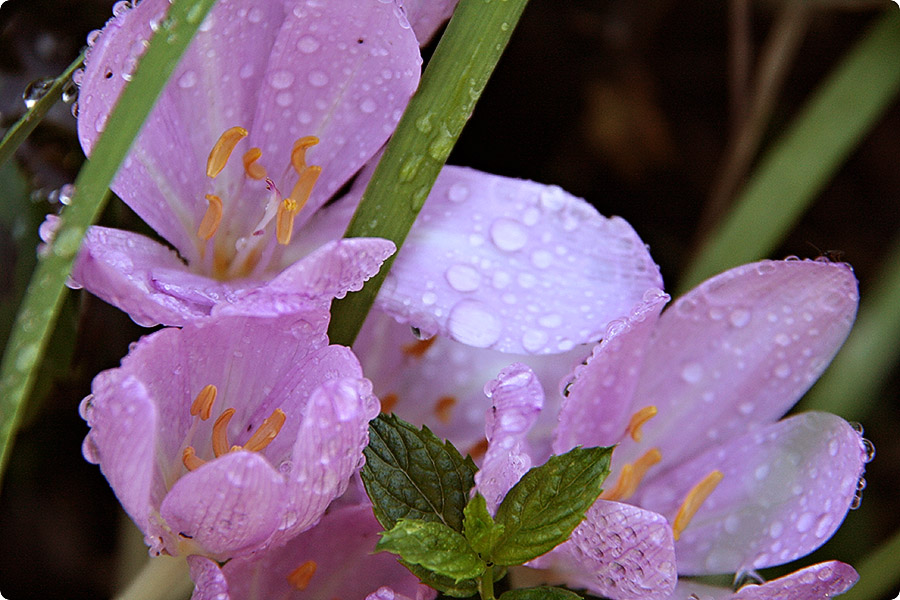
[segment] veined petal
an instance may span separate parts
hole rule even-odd
[[[488,441],[487,451],[481,468],[475,475],[476,487],[485,498],[489,512],[494,513],[506,494],[532,466],[532,459],[528,451],[526,437],[534,425],[543,406],[544,395],[540,383],[534,373],[526,365],[515,363],[501,371],[497,378],[484,385],[484,394],[492,400],[493,407],[485,413],[485,434]]]
[[[262,545],[276,530],[288,505],[287,498],[288,489],[284,479],[260,454],[253,452],[237,451],[226,454],[183,475],[168,492],[160,508],[160,514],[171,534],[188,549],[186,553],[191,554],[190,548],[196,547],[208,554],[225,558],[253,550]],[[178,545],[166,544],[170,552]]]
[[[321,2],[284,1],[286,14],[272,49],[249,138],[251,145],[261,147],[268,168],[279,183],[283,173],[290,173],[290,154],[294,140],[307,135],[317,136],[319,143],[308,150],[307,163],[321,166],[323,170],[307,206],[297,217],[299,226],[375,154],[393,131],[409,98],[417,87],[421,68],[421,58],[414,34],[395,5],[374,0],[332,0]],[[297,176],[291,175],[290,186]]]
[[[644,301],[627,319],[612,321],[602,342],[595,348],[585,364],[577,365],[569,379],[571,383],[566,387],[553,449],[559,455],[577,446],[610,446],[620,441],[633,413],[642,407],[634,405],[634,394],[649,339],[657,323],[659,313],[670,297],[659,290],[649,290]]]
[[[661,287],[659,272],[642,241],[623,219],[602,217],[584,201],[569,195],[557,187],[490,175],[469,169],[444,167],[378,297],[377,306],[427,333],[441,333],[465,344],[513,353],[555,353],[572,349],[577,344],[599,340],[611,320],[629,314],[648,289]]]
[[[424,45],[428,43],[434,34],[450,17],[459,0],[404,0],[403,5],[407,18],[415,33],[420,45]]]
[[[672,530],[663,516],[628,504],[599,500],[587,511],[585,520],[576,528],[570,539],[547,554],[527,564],[537,568],[551,568],[561,573],[568,585],[577,588],[586,588],[590,593],[618,600],[638,598],[650,600],[663,600],[669,598],[677,580]]]
[[[811,552],[827,541],[843,520],[857,491],[857,483],[864,470],[866,451],[860,436],[847,422],[829,413],[811,412],[794,416],[718,446],[648,481],[639,488],[635,503],[672,517],[692,487],[715,468],[725,475],[721,482],[703,503],[677,542],[679,573],[688,575],[726,573],[784,564]]]
[[[307,404],[292,452],[293,467],[288,476],[291,492],[291,509],[296,518],[282,526],[278,539],[287,539],[312,526],[321,518],[330,502],[345,491],[350,477],[362,466],[364,459],[362,451],[368,442],[368,422],[378,414],[378,402],[371,392],[371,383],[364,379],[345,378],[326,381],[314,391]]]
[[[206,557],[199,555],[192,555],[187,557],[187,561],[190,568],[191,578],[195,584],[195,588],[190,600],[230,600],[228,584],[227,579],[217,563]]]
[[[823,600],[842,594],[850,589],[859,579],[857,572],[849,565],[836,561],[829,561],[810,566],[780,578],[758,585],[749,585],[741,588],[733,595],[733,600]]]
[[[617,449],[618,461],[632,462],[645,446],[659,448],[663,456],[659,468],[677,464],[706,447],[737,436],[761,424],[770,423],[786,412],[823,372],[847,336],[855,316],[858,301],[857,282],[848,265],[813,261],[767,261],[734,268],[703,283],[673,304],[662,314],[646,355],[635,397],[637,405],[657,405],[658,415],[643,427],[643,446],[630,445]]]

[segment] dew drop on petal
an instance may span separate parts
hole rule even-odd
[[[188,89],[193,87],[197,83],[198,79],[196,72],[192,70],[188,70],[183,73],[178,79],[178,85],[183,89]]]
[[[522,345],[527,352],[535,353],[541,350],[546,344],[548,340],[548,334],[542,331],[529,329],[522,335]]]
[[[476,300],[467,299],[457,303],[450,312],[447,325],[450,333],[456,341],[476,347],[488,347],[497,342],[502,331],[502,322],[488,305]]]
[[[513,220],[505,218],[499,218],[493,222],[490,228],[490,235],[493,242],[499,249],[507,251],[515,251],[524,247],[527,242],[527,234],[523,227],[517,222]]]
[[[317,39],[311,36],[307,35],[302,37],[297,43],[297,49],[303,53],[308,54],[312,53],[319,49],[320,43]]]
[[[322,87],[328,84],[329,79],[327,74],[319,70],[315,70],[309,73],[308,78],[309,83],[315,87]]]
[[[681,375],[683,380],[688,383],[697,383],[703,376],[703,366],[696,362],[692,362],[685,365],[682,370]]]
[[[292,85],[294,81],[294,76],[290,71],[284,70],[273,72],[269,77],[269,81],[273,88],[281,90],[282,89],[286,89]]]
[[[460,292],[470,292],[479,288],[481,276],[479,272],[471,266],[460,264],[455,264],[448,268],[445,273],[445,277],[452,288]]]
[[[741,328],[747,325],[750,320],[751,314],[748,310],[744,309],[739,309],[732,311],[728,319],[732,325],[737,328]]]
[[[458,182],[451,185],[448,191],[448,198],[453,202],[462,202],[469,196],[469,188],[463,183]]]
[[[366,98],[361,101],[360,106],[360,111],[367,114],[371,114],[377,109],[377,105],[375,101],[371,98]]]

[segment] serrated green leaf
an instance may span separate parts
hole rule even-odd
[[[544,587],[525,588],[512,590],[507,591],[500,596],[498,600],[582,600],[582,596],[576,593],[561,588],[544,586]]]
[[[495,523],[487,509],[486,501],[482,495],[476,492],[475,496],[469,501],[464,510],[464,533],[472,547],[484,560],[490,562],[493,550],[498,540],[504,531],[504,527]]]
[[[439,591],[444,595],[459,598],[467,598],[475,595],[478,591],[478,582],[475,580],[464,580],[456,583],[452,578],[434,573],[418,565],[411,564],[401,560],[400,562],[425,584]]]
[[[602,484],[609,472],[609,465],[612,448],[576,448],[565,454],[551,457],[544,465],[530,469],[508,493],[497,511],[495,521],[506,529],[491,556],[497,565],[519,565],[545,553],[566,540],[584,517],[585,512],[596,500],[602,489]]]
[[[450,578],[457,582],[474,579],[484,573],[485,565],[462,534],[441,523],[407,519],[400,519],[394,528],[381,534],[381,538],[376,546],[376,551],[387,551],[400,555],[405,562],[418,565],[436,574]]]
[[[474,485],[474,474],[477,469],[471,458],[464,459],[449,442],[442,442],[426,426],[421,430],[393,415],[381,415],[370,423],[370,442],[365,450],[366,462],[361,474],[376,517],[386,530],[391,530],[401,518],[443,523],[460,534],[463,530],[463,510],[466,505],[469,491]]]

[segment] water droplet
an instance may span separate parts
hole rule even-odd
[[[291,106],[294,98],[292,92],[281,92],[276,95],[275,100],[277,105],[284,108]]]
[[[803,533],[811,529],[815,521],[815,516],[809,512],[804,512],[798,519],[796,523],[796,528],[798,532]]]
[[[751,317],[751,313],[747,310],[743,309],[737,309],[732,312],[729,317],[729,321],[734,327],[741,328],[745,326],[749,323]]]
[[[415,123],[416,127],[421,133],[426,134],[430,133],[433,128],[431,121],[431,113],[422,116],[417,119]]]
[[[451,287],[460,292],[470,292],[479,288],[481,276],[479,272],[471,266],[459,264],[455,264],[448,268],[445,273],[446,278]]]
[[[74,80],[68,80],[65,84],[62,90],[62,94],[61,98],[64,103],[70,104],[76,100],[78,96],[78,87]]]
[[[864,462],[867,463],[871,462],[875,458],[876,450],[874,444],[870,440],[866,438],[862,438],[862,441],[865,453]]]
[[[322,87],[328,84],[329,79],[327,74],[323,72],[318,70],[314,70],[309,73],[308,78],[309,83],[315,87]]]
[[[780,333],[775,336],[774,341],[779,345],[785,347],[791,343],[791,339],[789,335],[785,333]]]
[[[511,219],[505,218],[499,218],[491,225],[490,232],[491,238],[494,244],[502,250],[509,251],[515,251],[524,247],[527,242],[528,237],[526,232],[522,226],[517,222]]]
[[[537,250],[531,254],[531,261],[534,266],[538,268],[547,268],[553,263],[553,257],[551,253],[545,250]]]
[[[251,63],[245,63],[241,68],[239,72],[239,77],[242,79],[247,79],[253,76],[255,69],[254,65]]]
[[[23,98],[26,108],[31,109],[51,88],[55,80],[53,77],[34,80],[28,85],[23,93]]]
[[[259,23],[263,16],[262,10],[256,7],[249,11],[247,18],[249,22],[254,23]]]
[[[537,330],[528,330],[523,334],[522,341],[523,348],[528,352],[535,353],[544,348],[549,338],[548,334],[545,332]]]
[[[320,46],[320,42],[315,38],[311,36],[307,35],[302,37],[297,43],[297,49],[303,53],[308,54],[312,53],[318,50]]]
[[[360,104],[360,108],[361,112],[369,114],[373,113],[377,109],[377,105],[375,101],[371,98],[364,98]]]
[[[775,368],[774,373],[778,378],[784,379],[788,377],[792,372],[791,367],[786,363],[782,363]]]
[[[502,323],[489,306],[479,301],[468,299],[456,304],[450,312],[447,325],[450,333],[456,341],[476,347],[488,347],[497,342],[502,332]]]
[[[178,79],[178,85],[183,89],[188,89],[192,87],[197,83],[198,79],[196,72],[192,70],[188,70],[183,73]]]
[[[112,9],[113,17],[120,18],[131,9],[131,3],[127,0],[120,0],[114,4]]]
[[[703,378],[703,366],[696,362],[691,362],[683,367],[681,374],[683,380],[688,383],[697,383]]]
[[[86,37],[86,42],[89,48],[94,46],[95,43],[101,33],[101,30],[92,30]]]
[[[448,189],[448,198],[453,202],[462,202],[469,196],[469,189],[464,183],[456,182]]]
[[[540,325],[546,328],[557,328],[561,326],[563,321],[562,317],[558,314],[551,314],[545,315],[539,318],[538,321]]]
[[[38,356],[39,352],[38,344],[28,344],[21,349],[16,359],[16,368],[20,371],[27,371],[32,367]]]
[[[58,200],[61,204],[65,205],[69,205],[75,193],[75,186],[72,184],[65,184],[59,188],[58,193]]]
[[[434,305],[437,301],[437,295],[433,292],[425,292],[422,296],[422,302],[425,306],[429,306]]]
[[[290,71],[284,70],[278,71],[271,74],[269,78],[270,84],[276,89],[282,90],[291,86],[294,81],[294,75]]]
[[[82,454],[87,461],[93,464],[100,464],[101,460],[100,453],[91,435],[89,434],[84,438],[82,445]]]
[[[749,415],[753,412],[754,408],[754,404],[751,402],[744,402],[739,405],[738,409],[741,414],[745,416]]]

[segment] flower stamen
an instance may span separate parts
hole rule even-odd
[[[255,147],[247,151],[243,156],[243,164],[246,175],[252,179],[257,180],[263,180],[267,175],[266,169],[256,162],[262,155],[261,148]]]
[[[190,408],[190,412],[191,416],[199,416],[201,420],[205,421],[209,419],[211,415],[211,411],[217,395],[217,390],[216,386],[212,384],[208,384],[198,393]]]
[[[248,135],[248,131],[241,127],[236,126],[230,128],[223,133],[217,141],[210,152],[207,163],[207,176],[214,179],[224,168],[230,156],[238,142]]]
[[[276,217],[276,238],[279,244],[286,245],[290,242],[293,231],[294,219],[309,199],[313,188],[322,170],[319,166],[306,167],[301,174],[290,195],[279,205]]]
[[[287,580],[290,585],[300,591],[305,590],[308,586],[317,569],[317,562],[310,560],[302,564],[287,575]]]
[[[402,352],[406,355],[415,358],[422,358],[429,348],[433,345],[438,336],[434,336],[425,340],[419,340],[402,346]]]
[[[306,153],[307,149],[319,143],[319,139],[314,136],[305,136],[295,141],[291,154],[291,163],[295,171],[298,175],[302,175],[303,171],[307,168],[306,159]]]
[[[182,461],[184,465],[189,471],[193,471],[207,462],[196,456],[195,450],[192,446],[188,446],[183,450],[182,457]]]
[[[635,442],[640,442],[642,437],[641,427],[658,413],[657,407],[652,405],[643,408],[636,412],[632,417],[626,429],[627,432]]]
[[[389,393],[380,398],[380,413],[390,413],[399,400],[398,394],[393,393]]]
[[[718,470],[713,470],[702,480],[695,485],[688,493],[677,513],[672,525],[674,539],[677,541],[682,533],[701,506],[722,480],[724,476],[722,472]]]
[[[451,421],[453,408],[457,403],[456,397],[448,396],[442,396],[435,405],[434,413],[441,422],[447,424]]]
[[[221,222],[223,214],[223,204],[221,199],[217,196],[210,194],[206,194],[206,198],[208,202],[208,208],[198,228],[197,233],[198,237],[203,241],[207,241],[214,236]]]
[[[662,458],[661,451],[657,448],[652,448],[634,462],[623,465],[618,479],[615,485],[612,489],[604,491],[600,496],[601,499],[617,501],[622,500],[626,500],[634,494],[650,467],[660,462]]]
[[[217,458],[229,452],[232,449],[227,440],[227,427],[235,412],[235,408],[228,408],[218,417],[213,426],[212,439],[212,444],[214,455]]]
[[[257,452],[262,450],[271,443],[278,434],[286,420],[286,414],[280,409],[275,409],[270,417],[266,418],[257,430],[245,444],[242,449],[249,451]]]

